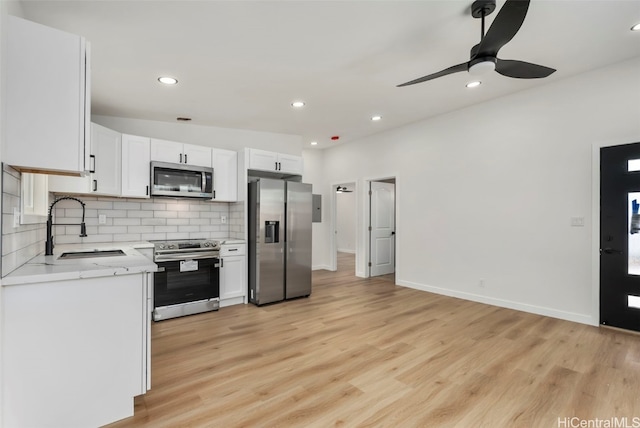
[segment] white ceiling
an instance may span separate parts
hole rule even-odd
[[[470,16],[470,1],[301,1],[31,1],[21,1],[25,18],[84,36],[92,45],[92,110],[96,114],[175,122],[177,117],[191,117],[194,124],[303,135],[304,144],[317,140],[319,149],[337,144],[329,139],[336,134],[344,142],[522,90],[549,83],[640,55],[640,32],[631,32],[629,27],[640,21],[640,1],[533,0],[521,31],[499,52],[502,59],[518,59],[558,69],[547,79],[533,80],[509,79],[495,73],[482,77],[483,85],[472,90],[464,87],[472,77],[463,72],[402,89],[396,85],[468,60],[470,48],[480,40],[480,21]],[[175,76],[180,83],[173,87],[162,86],[156,79],[163,75]],[[294,110],[289,104],[295,100],[305,100],[306,107]],[[384,119],[374,123],[369,118],[379,113]],[[498,9],[505,3],[498,0]]]

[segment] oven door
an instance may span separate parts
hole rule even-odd
[[[219,258],[206,258],[208,259],[156,262],[160,270],[154,274],[154,307],[159,307],[191,302],[208,299],[219,298]]]

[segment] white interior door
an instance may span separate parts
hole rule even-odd
[[[391,183],[375,182],[371,182],[371,250],[370,254],[371,266],[371,276],[378,276],[393,273],[395,270],[395,185]]]

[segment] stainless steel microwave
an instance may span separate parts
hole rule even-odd
[[[213,168],[195,166],[191,165],[177,164],[161,162],[151,162],[151,196],[158,196],[183,197],[206,198],[213,198]]]

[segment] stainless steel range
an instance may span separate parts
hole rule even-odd
[[[154,241],[154,261],[158,266],[158,272],[154,274],[154,308],[153,317],[156,321],[215,310],[219,310],[219,255],[220,241],[199,239],[195,240]]]

